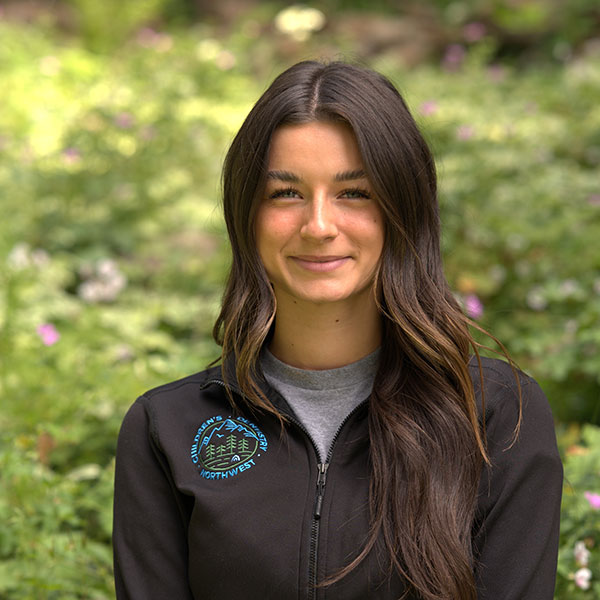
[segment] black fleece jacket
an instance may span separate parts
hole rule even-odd
[[[114,518],[115,579],[118,600],[277,600],[308,599],[331,600],[398,599],[405,590],[403,582],[394,575],[387,580],[375,551],[343,580],[329,587],[314,587],[314,583],[344,566],[361,550],[368,532],[368,401],[359,406],[341,425],[325,463],[320,466],[312,441],[280,396],[267,388],[270,399],[292,419],[283,431],[274,417],[231,410],[218,367],[154,389],[139,398],[126,415],[119,435],[116,468]],[[510,445],[518,414],[516,386],[512,370],[503,361],[484,359],[485,415],[488,448],[493,466],[482,472],[473,540],[479,600],[552,600],[555,580],[562,473],[551,413],[542,391],[532,379],[522,375],[523,422],[517,443]],[[479,398],[478,369],[472,366],[472,375]]]

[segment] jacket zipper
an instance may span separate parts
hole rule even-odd
[[[317,480],[315,500],[311,528],[311,536],[309,554],[309,579],[308,600],[315,600],[317,592],[317,566],[321,511],[324,496],[327,473],[335,444],[343,428],[350,419],[369,399],[362,402],[353,409],[344,419],[338,428],[331,442],[325,462],[317,464]],[[317,446],[313,438],[305,427],[292,415],[286,414],[289,420],[295,425],[304,433],[311,443],[315,451],[316,456],[320,459],[320,457]],[[214,383],[223,387],[229,387],[222,380],[212,379],[205,382],[202,388],[212,383]],[[232,390],[241,395],[241,392],[234,386],[230,386]]]
[[[320,527],[320,521],[322,504],[327,472],[330,463],[318,463],[317,491],[311,528],[311,535],[309,561],[309,583],[308,596],[310,600],[316,599],[317,587],[317,572],[318,546]]]
[[[317,572],[318,552],[321,512],[326,483],[327,473],[336,441],[344,426],[355,413],[365,404],[367,399],[355,407],[344,419],[338,428],[331,442],[325,462],[317,464],[317,487],[311,527],[311,535],[309,561],[309,579],[308,600],[315,600],[317,593]],[[315,442],[303,425],[291,416],[290,420],[300,428],[311,441],[317,455],[319,455]]]

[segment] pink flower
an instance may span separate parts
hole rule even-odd
[[[588,203],[593,206],[600,206],[600,194],[591,194],[587,199]]]
[[[478,319],[482,316],[484,309],[483,305],[477,295],[473,294],[468,294],[465,298],[465,309],[469,317],[474,319]]]
[[[153,127],[148,125],[148,126],[143,127],[143,128],[140,133],[140,136],[143,141],[149,141],[156,137],[156,132],[154,128]]]
[[[138,43],[143,46],[149,48],[155,46],[158,42],[160,38],[160,34],[151,28],[146,27],[141,29],[138,33],[137,38]]]
[[[438,104],[433,100],[427,100],[421,104],[419,110],[424,116],[428,116],[433,114],[437,112],[438,108]]]
[[[115,117],[115,123],[118,127],[123,129],[127,129],[131,128],[134,124],[134,118],[131,114],[126,112],[122,112]]]
[[[475,42],[480,40],[486,35],[487,31],[485,24],[478,22],[472,22],[467,24],[463,28],[463,33],[464,39],[468,42]]]
[[[584,491],[584,496],[587,500],[592,508],[592,509],[596,510],[600,510],[600,494],[594,493],[587,491],[585,493]]]
[[[169,50],[172,46],[172,38],[166,34],[154,30],[151,28],[147,27],[140,30],[137,35],[137,41],[143,48],[153,48],[159,51],[164,51]]]
[[[467,125],[462,125],[458,127],[456,134],[458,139],[462,141],[469,140],[474,134],[474,127]]]
[[[495,83],[499,83],[505,79],[507,73],[506,68],[501,65],[497,64],[493,64],[488,67],[487,72],[489,79]]]
[[[442,66],[446,69],[452,71],[456,70],[460,67],[464,60],[466,55],[466,52],[463,46],[456,44],[450,44],[446,49],[444,56],[442,60]]]
[[[576,571],[573,578],[576,586],[583,590],[589,589],[590,585],[590,580],[592,576],[591,569],[583,567]]]
[[[73,164],[78,163],[81,159],[81,153],[75,147],[69,147],[64,149],[62,154],[64,162],[67,164]]]
[[[41,325],[37,327],[37,332],[41,339],[43,344],[47,346],[52,346],[60,339],[60,335],[52,323],[46,323]]]

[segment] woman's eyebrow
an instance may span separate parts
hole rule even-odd
[[[292,183],[301,183],[302,179],[297,175],[291,172],[287,171],[274,170],[267,173],[267,179],[272,179]],[[366,172],[362,169],[356,169],[337,173],[334,178],[334,181],[340,182],[363,179],[366,178]]]
[[[334,180],[337,182],[356,180],[366,178],[366,174],[364,170],[360,169],[354,169],[356,170],[347,171],[336,174]]]
[[[275,171],[269,171],[267,174],[267,179],[273,179],[286,182],[295,183],[301,183],[301,178],[294,174],[288,171]]]

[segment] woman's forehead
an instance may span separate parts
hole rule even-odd
[[[316,121],[304,124],[284,125],[276,129],[272,137],[269,151],[268,166],[269,173],[277,172],[282,173],[291,181],[295,178],[301,178],[317,171],[327,171],[337,180],[348,179],[348,173],[364,176],[364,166],[355,135],[347,124]]]

